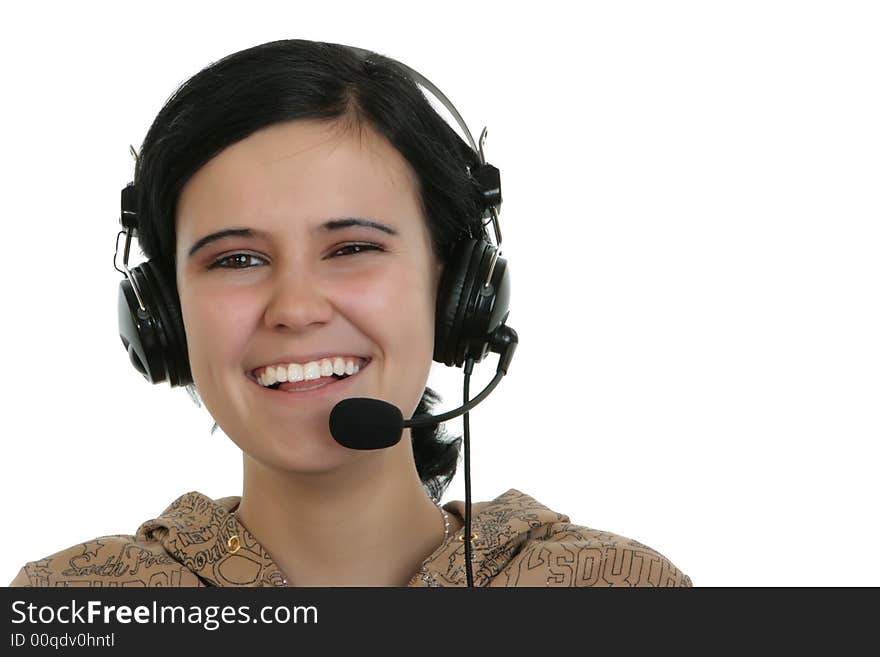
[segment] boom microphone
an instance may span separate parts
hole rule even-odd
[[[367,398],[351,398],[343,400],[336,404],[330,413],[329,424],[331,434],[338,443],[350,449],[369,450],[391,447],[399,442],[404,428],[433,426],[467,413],[489,395],[507,372],[518,342],[516,331],[502,324],[493,335],[492,350],[501,354],[494,379],[478,395],[460,407],[439,415],[422,414],[405,421],[399,408],[383,400]]]
[[[361,450],[370,450],[391,447],[399,442],[404,426],[403,416],[399,408],[382,400],[367,398],[350,398],[337,403],[331,411],[329,420],[330,432],[337,442],[347,448]]]

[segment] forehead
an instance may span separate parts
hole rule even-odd
[[[370,217],[380,221],[393,222],[401,234],[426,232],[415,175],[408,163],[391,144],[366,124],[354,125],[337,121],[295,120],[267,127],[228,147],[208,162],[187,181],[179,197],[175,217],[179,249],[207,232],[228,227],[255,227],[270,232],[317,225],[337,217]]]

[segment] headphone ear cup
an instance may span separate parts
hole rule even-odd
[[[140,267],[134,267],[129,272],[130,279],[126,278],[120,282],[118,298],[118,326],[120,338],[133,366],[151,383],[158,383],[164,380],[166,376],[161,346],[162,341],[159,335],[159,328],[150,309],[150,304],[142,291],[146,286]],[[144,305],[142,310],[132,280],[140,294]]]
[[[447,265],[438,291],[435,324],[435,337],[434,360],[450,366],[462,366],[464,362],[464,349],[467,342],[462,340],[462,326],[465,318],[468,298],[473,287],[473,280],[477,277],[488,243],[468,238],[457,244]]]
[[[171,285],[165,271],[154,262],[148,261],[141,265],[148,285],[153,297],[165,340],[164,349],[164,360],[169,382],[173,386],[182,386],[193,382],[189,366],[185,332],[175,285]]]
[[[120,282],[118,301],[119,335],[133,365],[148,381],[155,384],[167,380],[172,386],[185,385],[192,382],[186,348],[185,334],[176,296],[170,290],[160,269],[148,261],[130,270],[131,280],[125,279]],[[145,308],[139,307],[138,292]]]
[[[491,244],[485,243],[485,247],[478,270],[473,278],[466,282],[462,324],[459,335],[459,352],[457,356],[462,362],[467,358],[473,358],[475,362],[481,361],[490,351],[494,333],[507,319],[509,312],[510,280],[505,259],[498,256],[498,248]]]
[[[459,242],[446,268],[438,290],[435,331],[434,360],[450,366],[461,367],[467,358],[473,358],[475,362],[481,361],[489,351],[493,333],[505,322],[509,314],[510,280],[505,259],[496,256],[498,249],[487,241],[470,239]]]
[[[453,335],[453,326],[457,316],[465,282],[470,269],[476,240],[469,239],[457,243],[450,258],[445,267],[438,290],[435,320],[434,360],[449,366],[457,365],[454,361],[454,353],[455,341]]]

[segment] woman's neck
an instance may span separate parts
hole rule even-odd
[[[424,561],[444,540],[443,516],[424,491],[411,460],[397,463],[393,449],[383,458],[371,459],[368,466],[314,474],[291,473],[273,469],[244,455],[244,491],[236,514],[239,520],[269,553],[292,586],[405,586]]]

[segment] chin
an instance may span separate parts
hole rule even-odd
[[[276,429],[267,434],[262,434],[262,439],[257,437],[259,443],[243,446],[237,443],[249,457],[274,470],[307,475],[316,475],[331,472],[368,456],[368,452],[349,449],[337,443],[327,429],[322,432],[304,432],[289,436],[281,435]]]

